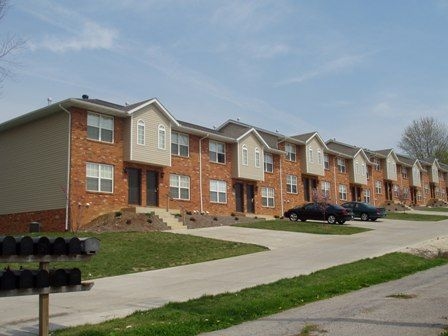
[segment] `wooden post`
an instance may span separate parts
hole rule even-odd
[[[39,294],[39,336],[48,336],[49,334],[49,294]],[[49,267],[49,262],[40,262],[38,267],[42,270],[44,270],[48,271]]]

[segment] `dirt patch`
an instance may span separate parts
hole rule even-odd
[[[448,257],[448,236],[443,236],[441,237],[437,237],[433,239],[428,240],[406,248],[401,251],[405,252],[420,256],[427,258],[442,257]]]

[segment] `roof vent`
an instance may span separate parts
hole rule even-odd
[[[126,101],[125,104],[125,106],[129,106],[129,102]]]
[[[52,102],[52,99],[53,98],[49,97],[47,99],[47,103],[49,106]]]
[[[90,98],[89,97],[87,94],[83,94],[82,97],[82,99],[86,100]]]

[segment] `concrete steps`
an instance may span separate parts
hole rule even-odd
[[[175,214],[180,214],[180,210],[175,210],[171,209],[168,211],[165,209],[153,207],[136,207],[136,212],[139,213],[145,213],[154,212],[154,214],[173,230],[183,229],[187,229],[187,226],[183,225],[182,221],[176,217],[175,218]]]

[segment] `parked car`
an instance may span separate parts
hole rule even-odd
[[[299,206],[288,210],[284,213],[284,217],[288,218],[292,221],[305,221],[309,219],[316,220],[326,220],[330,224],[335,224],[336,222],[340,224],[344,224],[348,220],[352,220],[352,213],[348,210],[338,205],[334,204],[329,204],[323,205],[316,203],[309,203],[302,206]]]
[[[355,218],[359,218],[364,221],[370,220],[375,221],[379,218],[386,217],[386,209],[377,207],[367,203],[357,202],[347,202],[342,205],[343,207],[352,211]]]

